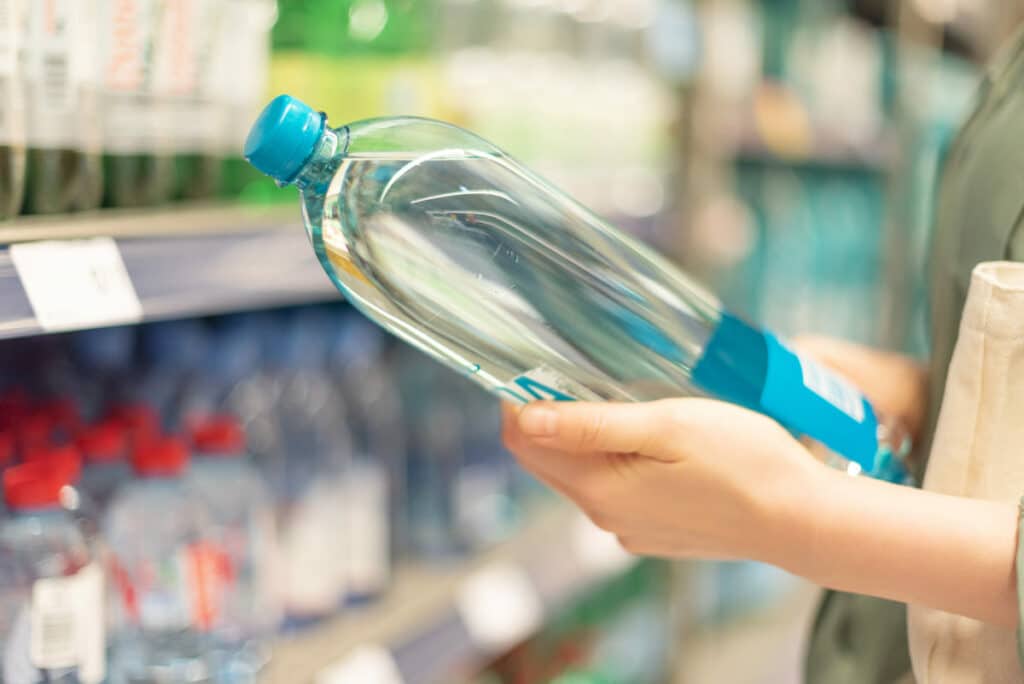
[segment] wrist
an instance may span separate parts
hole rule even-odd
[[[766,491],[760,506],[763,532],[758,535],[757,547],[751,558],[774,565],[793,573],[807,576],[809,569],[817,565],[818,539],[827,532],[822,529],[824,522],[836,516],[828,510],[836,499],[836,490],[848,476],[824,465],[812,456],[801,446],[794,444],[794,458],[796,465],[776,487],[761,485]]]

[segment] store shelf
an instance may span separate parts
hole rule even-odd
[[[895,147],[888,141],[880,139],[867,144],[852,146],[828,142],[824,138],[817,141],[804,151],[785,153],[775,149],[753,132],[748,132],[739,138],[734,154],[738,161],[796,167],[844,169],[883,172],[888,168],[894,157]]]
[[[577,512],[558,506],[536,517],[512,539],[478,558],[450,566],[413,565],[399,569],[394,586],[382,602],[355,610],[310,631],[280,640],[264,681],[273,684],[369,684],[421,684],[458,681],[530,635],[549,616],[573,599],[630,567],[634,561],[609,536],[596,529]]]
[[[220,206],[204,207],[189,206],[146,212],[105,212],[55,219],[28,219],[0,230],[0,302],[0,337],[16,337],[45,332],[48,326],[40,323],[11,255],[11,245],[54,240],[73,247],[81,240],[100,236],[114,238],[141,309],[142,320],[209,314],[330,299],[339,296],[318,264],[294,207],[264,209]],[[58,267],[44,268],[43,278],[52,278],[56,290],[65,276]],[[72,298],[77,294],[69,284],[67,295]]]

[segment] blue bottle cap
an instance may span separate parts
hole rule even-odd
[[[279,95],[270,102],[255,122],[245,143],[244,156],[254,167],[283,184],[292,183],[312,154],[325,126],[325,116],[289,95]]]

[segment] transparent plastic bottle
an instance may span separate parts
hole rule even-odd
[[[277,18],[277,3],[273,0],[222,0],[223,13],[215,48],[214,75],[227,113],[224,119],[225,128],[220,135],[224,157],[223,190],[229,196],[244,196],[247,188],[253,184],[265,187],[269,186],[267,179],[253,169],[241,156],[244,140],[244,131],[239,131],[235,121],[250,119],[257,114],[267,91],[271,50],[271,31]]]
[[[184,429],[185,419],[199,398],[202,381],[202,365],[209,348],[209,335],[205,323],[197,318],[148,324],[142,328],[139,339],[143,367],[140,372],[135,390],[139,396],[159,411],[163,427],[169,430]]]
[[[405,526],[399,521],[403,483],[404,427],[398,390],[384,354],[383,333],[361,316],[349,313],[342,316],[331,348],[330,365],[344,398],[353,452],[345,477],[348,536],[347,590],[349,602],[361,602],[377,597],[386,590],[391,580],[393,559],[398,550],[398,537]]]
[[[25,168],[25,141],[24,98],[19,51],[23,34],[20,29],[22,21],[23,0],[0,0],[0,221],[17,215],[22,205]]]
[[[113,641],[111,682],[159,681],[171,684],[213,681],[213,671],[206,655],[211,651],[208,631],[214,622],[219,601],[219,555],[205,537],[209,515],[185,477],[189,459],[184,443],[176,438],[160,438],[138,447],[132,456],[136,478],[115,497],[105,519],[104,536],[113,556],[113,570],[120,595],[118,629]]]
[[[271,497],[268,488],[246,454],[245,435],[237,419],[228,415],[218,415],[196,422],[190,433],[195,456],[190,474],[191,482],[211,515],[206,537],[223,556],[225,574],[219,611],[212,626],[214,657],[219,680],[229,683],[255,681],[270,655],[269,640],[280,619],[273,579],[275,532]]]
[[[269,363],[274,380],[277,455],[268,480],[278,487],[274,494],[278,509],[280,576],[287,628],[298,628],[315,623],[334,614],[347,598],[347,567],[349,552],[346,530],[345,475],[352,456],[352,443],[344,400],[325,370],[331,322],[315,312],[304,310],[279,323],[284,330],[273,339]]]
[[[210,198],[216,194],[220,183],[221,166],[219,138],[223,130],[224,110],[216,98],[214,54],[215,42],[223,16],[224,0],[193,0],[188,2],[162,0],[157,31],[154,65],[154,77],[160,128],[170,131],[171,149],[175,153],[176,195],[184,199]]]
[[[407,435],[405,479],[409,484],[404,503],[407,528],[407,545],[414,556],[430,560],[445,562],[468,551],[468,545],[458,529],[455,490],[457,477],[464,462],[464,437],[466,420],[453,388],[457,380],[440,365],[407,347],[396,350],[395,377],[402,401],[403,421]]]
[[[131,480],[132,476],[127,456],[128,441],[126,430],[120,422],[108,419],[88,426],[78,432],[75,442],[84,459],[84,466],[81,483],[82,490],[96,506],[101,516],[105,513],[117,490]]]
[[[157,46],[156,36],[162,0],[98,0],[97,42],[99,49],[99,80],[105,190],[104,202],[109,206],[124,207],[153,206],[167,201],[173,196],[175,176],[173,156],[169,140],[169,131],[162,125],[157,106],[157,86],[154,82],[154,63]]]
[[[34,448],[23,452],[22,461],[26,463],[40,464],[53,471],[61,473],[66,485],[62,495],[61,503],[78,525],[90,546],[95,547],[100,537],[100,515],[96,502],[87,494],[82,486],[83,460],[80,452],[72,443],[60,445],[50,445]]]
[[[538,399],[642,401],[689,394],[711,395],[769,415],[793,431],[826,445],[845,470],[899,482],[909,481],[903,461],[910,447],[904,429],[879,415],[855,387],[811,360],[798,356],[778,337],[727,313],[716,299],[660,255],[598,218],[487,142],[457,127],[425,119],[389,118],[329,128],[325,116],[288,96],[279,96],[265,109],[250,133],[245,152],[250,162],[281,183],[299,186],[307,229],[321,264],[340,291],[375,322],[506,399],[521,402]]]
[[[130,375],[134,360],[136,326],[116,326],[105,328],[98,328],[76,332],[70,338],[69,357],[74,369],[86,380],[75,387],[75,397],[79,400],[84,420],[92,422],[102,419],[110,406],[119,404],[130,398],[130,389],[133,385]]]
[[[9,513],[0,530],[0,641],[3,645],[1,680],[9,684],[45,681],[64,684],[88,684],[104,681],[106,671],[103,602],[103,573],[78,525],[63,505],[69,482],[69,471],[44,463],[28,463],[4,471],[4,498]]]
[[[26,39],[22,46],[22,59],[27,95],[27,157],[25,207],[27,213],[48,214],[91,209],[99,206],[102,195],[101,135],[97,105],[96,0],[42,0],[28,3],[25,18]]]

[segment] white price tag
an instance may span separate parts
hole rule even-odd
[[[10,255],[40,326],[47,332],[63,331],[139,321],[142,316],[142,308],[115,241],[110,238],[99,237],[81,241],[52,241],[14,244],[10,248]]]
[[[390,652],[381,646],[367,645],[356,649],[343,659],[319,672],[315,679],[316,684],[404,684],[400,672]]]
[[[538,593],[523,569],[510,563],[496,563],[474,573],[465,580],[456,597],[456,607],[475,645],[489,652],[501,652],[530,636],[541,626],[543,619],[543,607]]]
[[[627,570],[637,559],[623,548],[614,535],[598,527],[583,514],[579,514],[572,527],[571,536],[571,544],[576,555],[585,571],[595,577],[605,577]]]

